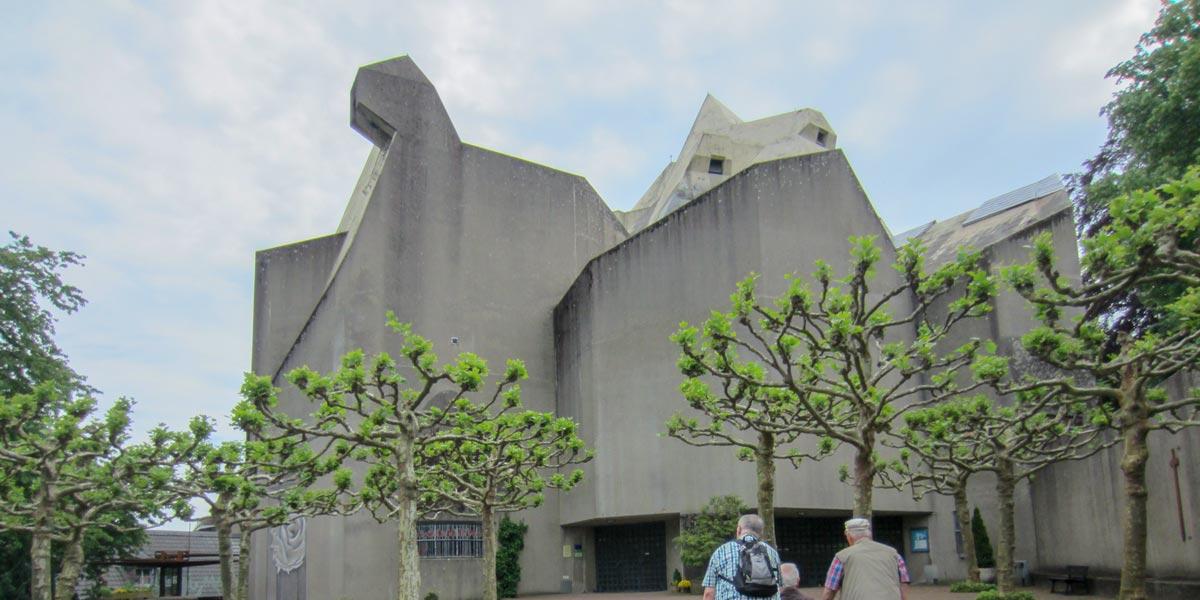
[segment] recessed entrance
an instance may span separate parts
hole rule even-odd
[[[835,554],[846,546],[843,528],[846,517],[814,517],[776,518],[776,534],[781,561],[796,563],[801,569],[801,587],[818,587],[823,585],[826,573]],[[873,520],[874,539],[895,548],[903,554],[903,524],[901,516],[876,516]]]
[[[595,527],[596,592],[661,591],[667,589],[665,524],[661,522],[649,522],[637,524]]]

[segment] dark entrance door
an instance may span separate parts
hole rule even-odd
[[[626,525],[595,527],[596,592],[661,591],[667,589],[665,524],[661,522]]]
[[[782,562],[795,562],[801,569],[801,587],[818,587],[823,585],[826,573],[835,554],[846,546],[843,530],[844,523],[848,516],[839,517],[776,518],[776,535]],[[902,516],[876,516],[873,520],[873,531],[875,540],[893,547],[904,554]]]
[[[160,567],[160,575],[159,596],[180,596],[182,593],[182,567],[164,567]]]

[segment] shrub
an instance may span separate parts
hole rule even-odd
[[[675,569],[673,573],[672,580],[672,584],[678,584],[682,580],[682,576],[679,570]]]
[[[1001,593],[994,590],[983,592],[976,596],[976,600],[1037,600],[1032,592],[1025,591],[1021,591],[1006,593]]]
[[[430,591],[424,598],[424,600],[438,600],[438,595],[434,592]]]
[[[496,563],[497,589],[499,598],[512,598],[517,596],[518,585],[521,578],[521,570],[519,562],[519,558],[524,546],[524,538],[528,526],[522,522],[513,521],[506,515],[501,521],[497,534],[498,540]]]
[[[967,581],[959,581],[951,585],[950,592],[959,593],[975,593],[995,590],[995,585],[987,583]]]
[[[699,514],[694,516],[683,529],[676,541],[681,551],[681,560],[686,567],[701,567],[706,566],[714,550],[722,544],[731,539],[735,532],[738,519],[750,509],[741,502],[739,497],[730,495],[711,498]]]
[[[978,508],[975,507],[971,523],[972,531],[974,536],[976,551],[976,563],[979,568],[995,568],[994,550],[987,533],[987,529],[984,523]]]

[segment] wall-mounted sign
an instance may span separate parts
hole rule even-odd
[[[929,535],[928,528],[924,527],[910,529],[910,548],[912,553],[929,553]]]

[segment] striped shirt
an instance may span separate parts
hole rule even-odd
[[[741,546],[736,540],[732,540],[720,546],[715,550],[711,558],[705,575],[702,581],[702,587],[715,589],[715,600],[762,600],[764,599],[746,596],[739,593],[732,583],[739,565]],[[778,553],[770,545],[764,544],[773,566],[777,569],[780,564]],[[745,541],[757,541],[756,536],[748,535],[741,538]],[[763,597],[779,600],[779,594],[768,597]],[[778,576],[777,572],[777,585],[779,585]]]

